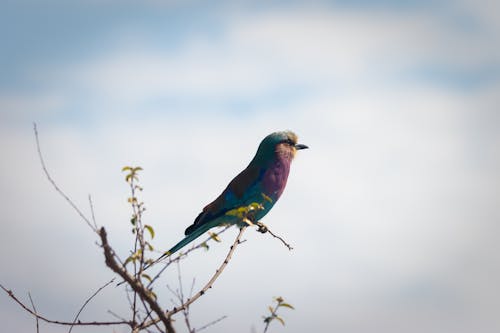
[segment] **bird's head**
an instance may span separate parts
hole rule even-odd
[[[294,157],[297,150],[306,149],[309,147],[298,143],[298,137],[294,132],[290,131],[281,131],[279,132],[275,132],[270,134],[264,138],[259,146],[256,156],[256,158],[263,159],[268,159],[275,156],[277,152],[277,154],[283,154],[292,158]]]

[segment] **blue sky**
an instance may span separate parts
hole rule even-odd
[[[43,314],[60,319],[72,318],[87,295],[113,276],[104,266],[92,233],[52,190],[42,174],[33,144],[32,121],[38,122],[44,155],[55,180],[87,211],[87,194],[93,194],[99,224],[105,225],[117,250],[125,256],[130,238],[126,185],[119,170],[125,165],[142,165],[148,223],[155,225],[157,248],[167,248],[177,242],[193,219],[251,159],[261,138],[275,130],[293,129],[311,149],[300,153],[293,166],[286,192],[264,222],[296,247],[292,253],[270,238],[251,231],[216,287],[191,309],[197,327],[225,314],[229,317],[211,330],[221,332],[262,330],[261,316],[273,296],[281,295],[297,308],[284,314],[288,326],[274,328],[276,332],[444,332],[497,332],[500,326],[497,314],[500,296],[499,238],[500,171],[500,41],[499,7],[494,1],[421,1],[251,2],[141,1],[71,1],[4,1],[0,6],[0,152],[4,162],[0,166],[0,198],[4,215],[0,249],[3,254],[0,281],[22,295],[29,289]],[[181,267],[188,286],[194,276],[200,285],[221,261],[234,231],[221,246],[195,256]],[[108,318],[107,309],[125,313],[126,303],[118,288],[109,290],[83,313],[83,319]],[[0,299],[0,318],[10,332],[34,330],[33,322],[6,297]],[[169,306],[170,294],[163,285],[163,304]],[[176,282],[176,271],[164,283]],[[58,332],[62,329],[43,327],[45,331]]]

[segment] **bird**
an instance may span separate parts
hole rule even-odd
[[[192,224],[185,231],[185,237],[160,257],[157,261],[176,252],[199,237],[213,227],[227,225],[248,225],[260,221],[272,208],[284,191],[288,177],[291,163],[297,151],[310,148],[303,144],[299,144],[297,135],[291,131],[278,131],[267,135],[261,142],[254,157],[245,169],[236,176],[216,199],[204,207]],[[245,214],[244,221],[241,215],[241,207],[245,212],[245,207],[258,207]]]

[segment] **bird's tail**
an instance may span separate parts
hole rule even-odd
[[[166,252],[159,258],[154,262],[156,262],[166,257],[170,256],[182,248],[196,239],[207,231],[214,226],[209,223],[206,224],[202,225],[201,225],[196,229],[194,230],[169,250]]]

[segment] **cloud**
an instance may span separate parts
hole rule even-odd
[[[298,308],[285,317],[290,332],[315,331],[369,332],[376,328],[384,332],[493,331],[500,327],[494,309],[498,308],[498,212],[500,158],[497,109],[499,85],[497,76],[473,89],[459,90],[432,77],[405,77],[430,64],[453,71],[474,71],[497,64],[497,48],[483,32],[465,31],[454,24],[450,12],[421,10],[400,12],[322,7],[318,8],[233,12],[224,18],[223,30],[209,39],[203,34],[188,35],[184,42],[169,50],[144,42],[137,48],[133,38],[150,40],[139,34],[85,59],[69,59],[59,67],[42,67],[32,73],[33,85],[41,87],[35,93],[28,89],[0,95],[3,121],[0,148],[5,161],[0,167],[1,200],[8,220],[0,246],[4,254],[16,248],[16,256],[3,257],[5,266],[15,268],[3,274],[2,281],[20,291],[30,286],[41,295],[48,314],[57,314],[62,304],[80,304],[86,293],[109,278],[92,236],[71,209],[50,189],[38,165],[30,126],[21,127],[34,117],[38,121],[46,162],[59,184],[87,212],[87,193],[93,194],[98,221],[106,225],[117,249],[125,256],[130,235],[126,185],[119,171],[124,164],[141,164],[148,223],[155,225],[157,248],[167,248],[176,241],[193,218],[250,160],[260,139],[273,130],[292,129],[312,148],[296,157],[285,194],[264,222],[288,239],[296,249],[291,253],[265,235],[249,234],[226,273],[204,300],[192,309],[200,325],[226,313],[230,318],[220,326],[222,331],[237,331],[254,323],[257,328],[271,296],[282,295]],[[223,244],[194,257],[182,267],[187,282],[193,277],[201,284],[222,259],[231,235],[227,235]],[[114,294],[106,294],[98,306],[121,307]],[[478,20],[489,14],[478,9]],[[486,20],[484,29],[491,29],[493,23]],[[63,279],[57,284],[54,274]]]

